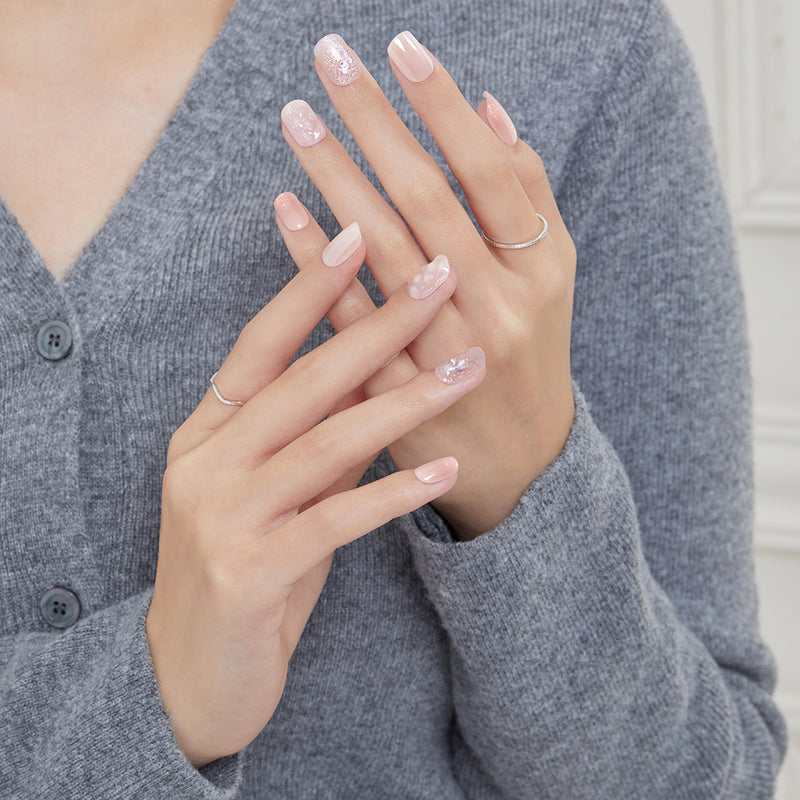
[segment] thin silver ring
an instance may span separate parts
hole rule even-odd
[[[535,245],[544,239],[548,232],[549,226],[547,220],[540,214],[536,212],[537,217],[543,222],[543,229],[537,237],[529,241],[520,243],[504,243],[498,242],[488,237],[485,233],[481,232],[482,238],[490,245],[497,248],[513,250],[526,248]]]
[[[222,403],[229,406],[242,406],[246,403],[244,401],[232,400],[225,398],[218,389],[214,381],[218,373],[218,371],[212,375],[210,382],[216,398]]]

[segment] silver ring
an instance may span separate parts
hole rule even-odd
[[[540,234],[535,238],[529,241],[520,243],[504,243],[498,242],[488,237],[485,233],[481,232],[482,238],[490,245],[497,248],[514,250],[526,248],[535,245],[544,239],[548,232],[549,226],[547,220],[540,214],[536,212],[537,217],[543,222],[543,228]]]
[[[214,381],[218,373],[218,371],[212,375],[210,382],[216,398],[222,403],[229,406],[243,406],[245,401],[231,400],[224,397],[217,387]]]

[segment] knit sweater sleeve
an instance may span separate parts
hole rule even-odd
[[[235,797],[241,778],[241,755],[221,759],[196,771],[176,745],[167,716],[161,706],[145,632],[145,620],[152,592],[148,591],[82,619],[65,632],[6,635],[0,638],[0,796],[25,800],[53,797],[78,800],[144,797],[201,800],[224,800]]]
[[[661,4],[648,2],[646,18],[610,87],[598,98],[596,115],[576,135],[558,196],[579,252],[572,350],[576,418],[562,454],[532,484],[509,519],[472,542],[454,542],[442,520],[425,508],[407,528],[416,566],[449,639],[454,713],[452,740],[454,769],[467,797],[477,798],[769,798],[785,744],[784,725],[771,697],[775,665],[758,634],[752,555],[752,500],[749,369],[743,305],[731,233],[702,102],[689,56]]]

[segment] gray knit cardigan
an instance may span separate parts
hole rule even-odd
[[[0,207],[0,798],[203,800],[266,798],[607,799],[768,798],[785,743],[784,725],[771,699],[776,668],[758,633],[752,555],[750,384],[742,298],[728,217],[691,60],[660,0],[316,0],[238,0],[168,127],[125,195],[61,284],[55,281],[7,207]],[[408,28],[440,58],[473,104],[487,88],[505,104],[522,137],[541,154],[579,254],[571,351],[578,414],[564,450],[500,527],[469,543],[455,542],[443,520],[428,507],[342,548],[290,665],[285,695],[262,734],[242,752],[195,771],[177,749],[159,699],[143,627],[156,567],[161,482],[169,436],[195,407],[240,330],[295,271],[275,226],[270,202],[280,191],[295,190],[333,235],[338,228],[281,137],[278,111],[290,98],[304,98],[348,141],[313,70],[312,46],[324,33],[340,32],[354,47],[426,145],[431,145],[389,70],[384,47],[395,33]],[[52,586],[68,588],[81,602],[78,622],[62,630],[47,623],[39,601]],[[43,359],[36,335],[52,319],[67,325],[73,342],[65,358]],[[371,477],[392,467],[382,456]],[[331,333],[321,325],[309,347]]]

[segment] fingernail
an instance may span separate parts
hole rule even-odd
[[[435,368],[435,374],[440,381],[447,384],[456,384],[464,382],[483,369],[485,365],[485,353],[480,347],[474,347],[452,358],[447,362]]]
[[[290,192],[285,192],[278,196],[274,202],[274,209],[282,225],[286,228],[292,231],[298,231],[306,227],[310,220],[309,214],[294,194]]]
[[[427,463],[418,467],[413,471],[416,477],[421,483],[432,484],[442,482],[457,473],[459,464],[454,457],[445,457]]]
[[[322,257],[323,263],[330,267],[341,266],[348,258],[354,254],[361,244],[362,238],[358,223],[354,222],[339,233],[328,245],[323,252]]]
[[[404,31],[394,37],[387,49],[389,57],[407,80],[414,82],[422,82],[432,74],[435,64],[426,50],[409,31]]]
[[[484,91],[483,95],[486,100],[486,113],[489,125],[504,144],[512,147],[516,142],[518,137],[516,129],[510,117],[501,104],[488,91]]]
[[[409,296],[413,299],[422,299],[427,297],[446,281],[450,273],[449,260],[443,255],[438,255],[409,281],[407,288]]]
[[[320,119],[311,108],[308,103],[302,100],[293,100],[286,104],[281,112],[281,120],[297,144],[304,147],[313,146],[325,138],[327,131],[325,126]]]
[[[329,34],[318,41],[314,49],[315,58],[322,67],[329,80],[337,86],[344,86],[350,84],[358,78],[362,71],[359,61],[355,54],[339,34]]]

